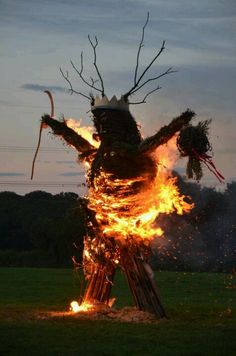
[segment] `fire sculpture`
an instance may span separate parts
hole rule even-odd
[[[88,167],[87,181],[89,190],[85,210],[87,233],[84,240],[83,267],[87,283],[81,306],[75,305],[77,311],[83,309],[83,305],[90,305],[97,303],[109,304],[111,291],[117,266],[121,267],[126,276],[136,306],[141,310],[149,312],[161,318],[167,316],[160,300],[158,291],[151,268],[147,262],[150,251],[150,241],[155,237],[161,236],[164,232],[158,225],[158,215],[176,212],[180,215],[191,210],[193,204],[188,203],[180,194],[175,181],[168,169],[168,148],[163,149],[169,141],[178,148],[182,156],[189,156],[187,172],[190,177],[201,178],[201,162],[206,163],[219,178],[223,178],[216,170],[207,152],[211,148],[207,137],[209,121],[204,121],[195,126],[190,123],[195,114],[189,108],[179,116],[173,119],[171,123],[161,128],[157,133],[143,140],[137,124],[129,110],[129,104],[145,103],[148,95],[161,88],[159,86],[147,94],[141,102],[132,103],[129,98],[148,83],[173,72],[171,68],[153,78],[145,79],[147,72],[160,55],[164,49],[165,41],[154,58],[142,73],[138,76],[140,51],[143,46],[145,28],[148,21],[147,17],[137,55],[133,87],[118,100],[114,95],[110,101],[105,94],[104,84],[96,63],[96,49],[98,42],[96,37],[94,42],[88,37],[94,53],[94,64],[100,83],[100,87],[95,80],[87,81],[83,74],[83,54],[81,54],[81,70],[77,69],[72,61],[71,63],[82,81],[94,90],[98,91],[100,95],[86,95],[74,89],[68,75],[61,70],[62,75],[69,84],[71,93],[80,94],[90,100],[94,126],[96,131],[93,135],[89,129],[85,134],[85,128],[81,127],[71,119],[58,121],[52,115],[43,115],[41,127],[50,127],[55,135],[63,138],[65,142],[79,152],[79,160]],[[51,94],[47,92],[52,100]]]

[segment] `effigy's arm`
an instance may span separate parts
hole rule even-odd
[[[178,132],[185,126],[189,124],[192,119],[195,115],[195,113],[188,109],[176,118],[174,118],[170,124],[163,127],[154,135],[147,138],[143,140],[140,144],[139,149],[141,152],[150,153],[154,151],[157,147],[166,143]]]
[[[42,124],[51,128],[53,132],[53,134],[62,138],[66,141],[67,144],[71,145],[76,148],[76,150],[80,152],[81,153],[91,152],[95,150],[95,147],[89,143],[89,142],[66,125],[66,121],[58,121],[54,119],[48,115],[44,115],[43,117],[42,115]]]

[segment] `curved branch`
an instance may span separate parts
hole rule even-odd
[[[50,101],[51,107],[51,117],[54,117],[54,102],[52,94],[49,90],[45,90],[44,93],[46,93],[48,96]]]
[[[41,121],[39,133],[38,142],[35,153],[32,163],[31,176],[31,180],[33,179],[34,173],[34,169],[36,160],[40,146],[41,143],[42,131],[44,127],[44,123],[42,122]],[[54,102],[52,94],[49,90],[47,90],[43,91],[48,95],[50,101],[51,107],[51,117],[55,116],[54,115]]]

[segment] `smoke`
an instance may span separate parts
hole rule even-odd
[[[235,218],[236,214],[236,181],[229,184],[224,192],[219,192],[212,188],[201,188],[197,183],[188,183],[179,177],[179,186],[182,193],[191,197],[192,201],[195,203],[195,207],[191,212],[180,217],[175,213],[169,216],[163,216],[159,217],[157,223],[165,232],[165,236],[152,242],[153,255],[151,261],[154,268],[158,268],[174,270],[208,271],[221,272],[230,272],[235,270],[236,266],[236,222]]]

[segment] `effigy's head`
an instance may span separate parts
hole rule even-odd
[[[114,175],[117,178],[123,179],[126,178],[132,178],[144,175],[147,175],[153,177],[156,173],[156,167],[154,162],[151,158],[139,153],[139,147],[141,140],[141,136],[136,122],[129,110],[129,102],[122,96],[119,100],[115,95],[109,100],[106,95],[99,97],[98,95],[92,99],[91,108],[93,116],[93,121],[101,144],[99,150],[99,154],[101,158],[101,165],[103,170]]]
[[[119,100],[115,95],[109,100],[106,95],[99,97],[98,95],[94,98],[92,98],[91,105],[91,111],[93,115],[93,122],[100,140],[108,145],[117,141],[126,143],[132,145],[138,145],[141,141],[141,136],[136,122],[129,110],[129,104],[128,100],[125,100],[123,95]]]

